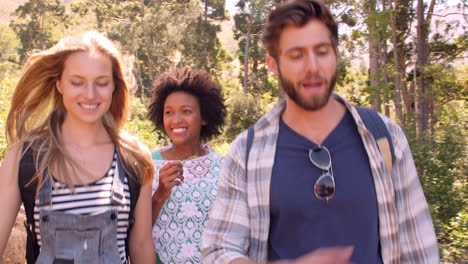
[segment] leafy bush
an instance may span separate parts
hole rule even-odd
[[[435,227],[441,251],[442,260],[454,263],[465,263],[467,259],[467,228],[468,188],[467,169],[468,159],[467,150],[468,146],[466,134],[467,129],[467,113],[463,101],[454,101],[445,105],[438,115],[438,122],[434,136],[429,140],[429,135],[421,136],[417,140],[408,132],[408,136],[418,172],[430,209]]]
[[[260,101],[249,94],[244,94],[239,92],[239,93],[233,96],[228,102],[228,114],[224,136],[226,141],[230,142],[240,133],[247,128],[253,124],[264,114],[265,110],[261,106]]]
[[[450,219],[450,222],[443,227],[441,238],[444,242],[441,246],[443,259],[444,259],[453,263],[468,263],[468,211],[463,210],[454,217]]]
[[[6,152],[7,148],[7,144],[5,134],[5,125],[7,116],[10,108],[10,104],[12,93],[14,89],[14,86],[16,82],[15,78],[9,77],[11,76],[7,76],[2,80],[0,80],[0,131],[2,131],[0,134],[0,162],[2,161]]]
[[[165,145],[167,141],[165,134],[155,129],[154,125],[146,118],[147,112],[147,107],[145,106],[148,102],[149,99],[145,97],[141,98],[133,97],[131,99],[131,111],[130,120],[126,123],[125,129],[135,135],[152,151],[157,149]]]

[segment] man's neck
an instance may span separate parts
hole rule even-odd
[[[307,110],[301,107],[289,98],[286,98],[286,107],[282,114],[282,117],[285,123],[292,129],[317,144],[321,144],[334,129],[342,119],[346,111],[345,106],[336,100],[335,96],[331,96],[327,104],[322,108],[318,110],[312,111]]]

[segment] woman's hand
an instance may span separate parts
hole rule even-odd
[[[181,161],[170,161],[162,167],[159,171],[159,184],[157,189],[153,196],[153,200],[158,199],[163,200],[164,202],[168,199],[171,194],[173,187],[178,186],[184,181],[183,172],[183,166]]]
[[[183,165],[181,161],[168,161],[159,171],[159,182],[158,187],[152,197],[152,219],[154,224],[161,209],[165,202],[170,196],[172,192],[172,188],[180,185],[184,181],[183,172]]]

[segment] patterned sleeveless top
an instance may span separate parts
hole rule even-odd
[[[67,186],[54,179],[53,182],[57,188],[52,188],[52,205],[49,210],[82,215],[92,215],[113,209],[118,206],[111,206],[111,190],[115,171],[117,167],[117,153],[115,152],[111,166],[106,175],[94,182],[88,185],[75,185],[75,195],[71,191]],[[127,237],[127,230],[129,226],[130,196],[128,181],[125,177],[124,188],[125,197],[123,200],[124,205],[118,207],[118,213],[117,240],[119,253],[122,264],[127,264],[126,258],[125,241]],[[35,231],[39,230],[39,208],[35,205],[34,212]],[[40,232],[36,232],[36,236],[39,246],[42,246]],[[39,202],[36,199],[36,204]]]
[[[218,178],[223,157],[207,146],[203,144],[203,148],[209,151],[209,154],[193,159],[183,161],[184,177],[184,182],[179,186],[173,187],[171,195],[163,206],[153,227],[153,238],[159,259],[165,264],[171,264],[202,263],[200,247],[199,246],[202,235],[205,228],[209,213],[216,197],[217,192]],[[153,186],[153,194],[156,190],[159,183],[159,169],[166,164],[169,160],[162,160],[160,152],[171,147],[171,144],[158,151],[153,152],[153,162],[156,169]]]

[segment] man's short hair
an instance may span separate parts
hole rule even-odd
[[[278,44],[281,33],[286,26],[293,26],[300,27],[304,26],[312,19],[317,19],[323,22],[327,27],[331,33],[332,43],[334,50],[337,51],[338,41],[338,26],[327,6],[320,0],[292,0],[294,1],[289,1],[274,10],[270,13],[262,35],[262,42],[268,53],[270,55],[275,58],[279,56]]]

